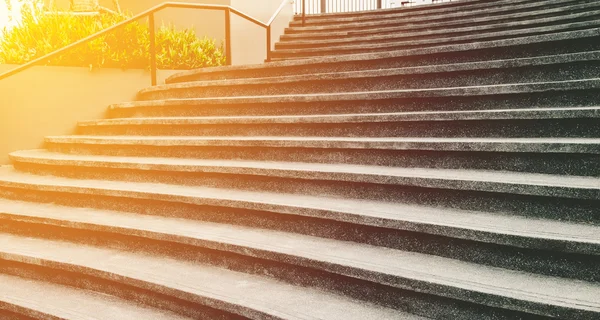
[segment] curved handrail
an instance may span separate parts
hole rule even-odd
[[[165,2],[148,9],[130,18],[89,36],[54,51],[8,71],[4,73],[0,74],[0,80],[2,80],[32,67],[42,62],[53,58],[69,50],[84,44],[126,25],[137,20],[148,17],[150,21],[151,57],[151,61],[152,85],[156,85],[155,44],[154,13],[167,8],[199,9],[224,11],[226,14],[226,47],[227,63],[231,63],[230,15],[233,13],[257,25],[267,29],[267,60],[269,60],[271,48],[270,44],[271,30],[271,25],[283,8],[288,0],[283,0],[281,5],[267,24],[247,14],[229,6],[223,5],[218,5],[172,2]]]

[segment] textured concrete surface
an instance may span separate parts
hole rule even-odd
[[[168,85],[144,89],[136,101],[110,105],[107,119],[82,121],[73,135],[47,136],[44,149],[11,153],[14,167],[0,167],[0,272],[34,280],[39,292],[58,292],[57,285],[78,287],[68,297],[103,295],[99,300],[131,312],[156,312],[132,304],[136,301],[198,319],[193,309],[220,315],[205,318],[296,319],[547,319],[597,320],[600,310],[600,139],[599,112],[600,86],[600,3],[590,0],[464,0],[426,7],[310,17],[306,28],[293,21],[277,53],[283,61],[259,65],[211,68],[184,72],[171,77]],[[11,311],[47,312],[41,306],[66,306],[57,302],[31,307],[33,302],[21,301]],[[0,310],[12,295],[0,277]],[[28,287],[13,296],[24,297]],[[305,57],[333,53],[332,57]]]
[[[281,37],[281,44],[294,40],[311,39],[332,39],[338,37],[347,37],[351,36],[383,34],[394,32],[416,32],[420,30],[423,32],[430,32],[434,34],[439,33],[434,28],[438,28],[451,33],[455,31],[455,28],[472,28],[471,24],[478,24],[482,29],[493,28],[487,24],[495,25],[504,20],[518,21],[521,19],[534,19],[543,14],[564,13],[564,8],[558,8],[532,11],[524,11],[515,13],[481,17],[473,17],[467,20],[457,20],[438,22],[429,21],[426,25],[414,24],[386,27],[382,27],[360,30],[355,30],[351,32],[345,31],[332,31],[324,32],[314,31],[316,32],[306,31],[297,33],[285,34]],[[596,7],[593,2],[589,4],[582,4],[574,3],[569,7],[573,9],[591,6]],[[434,29],[429,31],[427,29]]]
[[[551,12],[556,12],[557,16],[546,17],[542,18],[530,18],[526,20],[505,23],[489,24],[480,26],[462,27],[450,29],[446,26],[442,29],[430,29],[423,31],[417,31],[397,30],[397,27],[390,30],[381,30],[376,34],[365,35],[361,34],[355,35],[354,32],[348,31],[346,36],[328,39],[317,39],[309,38],[306,34],[304,39],[283,41],[279,43],[274,47],[277,49],[286,49],[320,47],[330,47],[344,45],[367,44],[367,43],[411,41],[411,43],[420,44],[414,40],[428,38],[436,39],[438,43],[442,43],[447,39],[453,36],[465,36],[478,35],[484,33],[492,34],[495,31],[497,36],[501,30],[511,30],[526,29],[534,26],[547,25],[563,24],[570,21],[593,20],[597,19],[599,12],[600,4],[593,4],[575,6],[568,8],[561,8],[555,9],[549,12],[544,11],[541,14],[545,16]],[[564,14],[568,10],[587,10],[584,12],[577,12],[570,14]],[[535,32],[535,28],[530,31]]]
[[[17,261],[35,265],[51,264],[59,270],[73,271],[158,292],[201,305],[207,305],[249,318],[304,319],[422,319],[406,313],[360,302],[314,289],[298,287],[263,277],[239,273],[219,268],[165,258],[116,250],[98,248],[64,242],[51,241],[0,234],[0,258],[10,261]]]
[[[562,247],[565,251],[598,254],[600,241],[598,237],[598,226],[512,216],[505,216],[482,212],[449,209],[389,202],[349,199],[339,199],[269,192],[261,192],[155,183],[93,180],[82,180],[58,177],[38,176],[21,173],[4,167],[1,183],[3,187],[60,192],[67,192],[84,195],[98,194],[145,199],[163,199],[169,201],[189,202],[201,205],[211,205],[279,212],[283,214],[304,215],[360,224],[404,230],[418,231],[473,240],[535,248],[555,248]],[[11,202],[3,202],[10,207]]]
[[[177,320],[190,319],[166,312],[143,307],[124,300],[91,291],[78,290],[70,287],[6,275],[0,273],[0,301],[9,305],[7,308],[21,314],[35,318],[78,319],[116,319],[130,320],[135,319]]]

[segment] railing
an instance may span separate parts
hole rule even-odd
[[[265,23],[233,8],[229,6],[171,2],[166,2],[151,8],[126,20],[55,51],[13,69],[0,75],[0,80],[2,80],[26,70],[34,66],[42,64],[59,55],[69,50],[87,43],[117,29],[140,19],[148,17],[149,21],[150,43],[150,60],[151,82],[153,86],[157,84],[156,47],[155,13],[168,8],[197,9],[220,11],[225,12],[225,37],[226,63],[231,64],[232,55],[231,46],[231,14],[234,14],[261,27],[265,28],[267,41],[267,55],[266,60],[270,62],[272,49],[271,41],[272,37],[272,24],[279,15],[285,6],[291,0],[283,0],[281,4],[269,21]]]
[[[301,15],[327,13],[348,12],[363,11],[370,10],[391,8],[431,3],[448,2],[452,0],[296,0],[294,8],[296,15]]]

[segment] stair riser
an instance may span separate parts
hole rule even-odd
[[[564,24],[597,20],[600,16],[597,11],[600,6],[576,10],[567,12],[572,15],[580,14],[576,16],[570,16],[563,12],[538,16],[534,19],[530,18],[516,19],[507,19],[509,24],[501,26],[490,26],[495,24],[483,23],[475,27],[471,27],[470,30],[456,30],[447,28],[441,29],[445,32],[438,32],[430,34],[431,31],[436,31],[439,29],[413,30],[385,30],[389,28],[378,31],[363,30],[371,34],[366,35],[362,34],[358,35],[353,34],[340,38],[340,36],[335,37],[323,35],[316,33],[307,33],[303,38],[283,38],[283,41],[279,42],[275,45],[275,50],[294,49],[320,48],[364,44],[391,43],[405,41],[420,41],[428,39],[432,40],[437,38],[442,44],[448,37],[476,37],[482,33],[495,32],[502,32],[520,30],[531,28],[544,27],[549,27]]]
[[[503,30],[514,30],[527,27],[531,25],[522,23],[531,21],[532,25],[541,26],[547,23],[551,24],[551,21],[544,21],[535,22],[531,20],[548,19],[573,19],[565,14],[570,13],[587,13],[597,9],[597,4],[593,2],[587,4],[571,6],[563,9],[556,9],[552,11],[522,12],[515,14],[481,18],[476,18],[465,20],[456,20],[423,24],[419,24],[419,20],[407,25],[389,26],[364,27],[359,30],[354,31],[334,30],[326,29],[304,30],[301,32],[295,28],[288,28],[288,33],[282,35],[278,44],[281,45],[296,41],[324,40],[331,39],[340,39],[340,36],[345,37],[356,37],[360,40],[359,36],[395,35],[402,34],[408,36],[409,33],[420,32],[432,32],[436,31],[448,35],[457,31],[456,28],[471,28],[475,25],[482,30],[494,29]],[[511,27],[507,29],[497,24],[511,24]]]
[[[505,109],[538,108],[586,107],[597,106],[600,99],[600,90],[596,89],[583,90],[545,91],[527,93],[523,93],[473,96],[463,95],[459,91],[449,96],[428,97],[424,94],[406,94],[405,98],[386,98],[383,94],[381,99],[360,100],[362,99],[333,100],[329,101],[315,98],[305,102],[299,96],[298,100],[285,98],[280,102],[273,102],[280,99],[249,101],[238,102],[234,100],[216,101],[204,104],[194,101],[192,105],[178,104],[177,100],[164,106],[141,106],[121,108],[116,108],[109,110],[109,118],[150,117],[223,116],[239,116],[310,115],[380,113],[420,111],[441,111]]]
[[[0,259],[0,272],[29,279],[59,284],[106,294],[117,297],[151,307],[170,311],[192,319],[208,319],[233,320],[250,319],[236,315],[223,312],[198,303],[182,300],[168,294],[161,293],[160,288],[152,289],[144,288],[133,285],[126,284],[117,280],[110,279],[110,275],[103,274],[98,276],[91,275],[87,272],[80,272],[77,266],[65,266],[50,264],[42,265],[10,260]],[[19,234],[25,234],[31,237],[38,237],[52,238],[58,240],[70,240],[78,231],[56,228],[51,226],[47,228],[34,225],[28,225],[13,221],[5,221],[0,228],[4,233]],[[132,248],[135,242],[126,245],[122,243],[123,237],[114,236],[110,238],[99,239],[93,232],[88,232],[90,239],[86,239],[82,234],[78,239],[78,243],[94,243],[99,246],[109,246],[125,248]],[[52,235],[47,231],[57,232]],[[35,319],[54,319],[52,318],[39,318]],[[141,251],[142,247],[135,250]],[[133,237],[127,240],[131,241]]]
[[[522,248],[533,243],[532,239],[511,239],[507,236],[499,236],[479,235],[488,242],[483,242],[460,239],[466,236],[477,238],[477,232],[460,230],[456,231],[456,238],[411,231],[396,230],[308,217],[292,216],[266,212],[237,210],[225,208],[208,208],[200,207],[184,215],[187,219],[191,214],[194,219],[218,223],[233,223],[237,225],[302,234],[319,237],[386,247],[406,251],[423,253],[508,269],[546,275],[596,282],[600,281],[600,273],[597,268],[600,258],[596,255],[562,253],[555,250],[562,246],[556,243],[540,241],[533,246],[541,248],[545,247],[551,250]],[[0,219],[3,223],[3,232],[20,233],[33,229],[36,224],[41,224],[50,229],[30,235],[36,237],[57,237],[59,241],[81,229],[97,241],[93,244],[107,246],[101,242],[109,240],[121,249],[140,251],[145,249],[140,245],[129,245],[140,242],[139,238],[119,240],[118,244],[116,239],[135,234],[135,231],[122,230],[118,234],[91,236],[97,234],[115,232],[114,229],[102,228],[102,230],[81,224],[66,224],[59,221],[42,220],[17,216],[6,215]],[[185,241],[155,241],[159,244],[154,249],[164,246],[188,247]],[[149,202],[146,207],[151,209],[140,213],[144,214],[163,214],[158,207]],[[126,206],[130,199],[112,198],[108,200]],[[518,243],[520,247],[495,244],[497,242],[509,242]],[[72,197],[67,194],[60,194],[58,198],[61,203]],[[89,197],[94,206],[101,206],[94,197]],[[215,244],[221,250],[228,251],[227,245]],[[157,239],[158,235],[144,237],[144,240]],[[170,253],[184,248],[169,249]],[[190,253],[176,257],[191,257]],[[161,208],[172,206],[175,204],[165,204]],[[80,239],[67,238],[68,242]],[[223,251],[216,254],[223,257]],[[58,230],[50,233],[53,228]],[[42,194],[39,199],[45,199]],[[155,254],[163,252],[149,252]]]
[[[591,51],[600,49],[600,36],[592,35],[594,33],[587,33],[583,38],[552,41],[539,43],[535,42],[522,44],[512,41],[496,47],[477,49],[470,48],[446,50],[442,47],[435,52],[413,53],[400,57],[371,60],[341,61],[311,65],[287,66],[266,68],[237,70],[205,73],[179,77],[170,80],[171,83],[201,80],[220,80],[236,78],[257,78],[294,75],[367,70],[388,69],[405,67],[480,61],[508,59]]]
[[[202,159],[237,159],[244,160],[325,163],[341,163],[406,167],[499,170],[573,175],[600,176],[600,169],[597,165],[600,160],[600,155],[596,154],[567,152],[559,153],[508,152],[505,147],[500,147],[503,151],[492,152],[452,151],[436,151],[434,146],[428,152],[426,147],[408,147],[404,150],[329,148],[265,147],[217,146],[195,146],[107,145],[56,143],[47,143],[46,148],[54,152],[84,155],[142,156],[147,157],[168,157]]]
[[[515,137],[587,137],[592,138],[600,136],[600,114],[596,119],[562,119],[558,120],[542,119],[520,120],[492,120],[454,121],[427,121],[352,123],[298,124],[292,123],[274,124],[270,123],[244,124],[228,124],[174,125],[122,125],[82,126],[78,127],[77,133],[84,135],[124,135],[147,136],[281,136],[296,137],[300,136],[311,137]]]
[[[137,99],[142,100],[154,100],[185,97],[197,97],[267,96],[272,95],[356,92],[408,89],[431,88],[440,88],[502,84],[561,81],[587,79],[596,78],[600,72],[600,60],[554,64],[543,64],[531,66],[499,68],[495,65],[472,70],[463,70],[451,71],[444,71],[441,67],[437,70],[433,69],[428,73],[410,73],[410,71],[399,70],[395,72],[391,70],[378,72],[374,71],[366,71],[361,74],[353,74],[343,78],[326,75],[295,80],[274,78],[271,82],[263,81],[259,82],[250,80],[240,83],[200,86],[195,86],[187,88],[160,88],[139,92]]]
[[[108,180],[163,183],[238,189],[242,190],[280,192],[310,195],[372,200],[383,200],[395,203],[417,204],[468,210],[477,210],[560,220],[579,221],[590,223],[600,223],[600,205],[598,196],[590,195],[591,191],[576,189],[560,189],[527,185],[488,184],[480,183],[433,181],[420,179],[389,180],[384,182],[364,177],[334,177],[333,175],[309,176],[298,178],[302,174],[288,175],[273,173],[269,176],[257,173],[220,173],[215,170],[207,172],[189,171],[185,172],[163,169],[152,170],[103,168],[88,166],[65,166],[30,164],[18,162],[14,165],[21,171],[44,175],[48,174],[73,178],[94,179],[101,177]],[[227,206],[238,206],[243,205],[237,202]],[[593,251],[582,251],[578,249],[578,252],[590,253]]]
[[[401,50],[422,49],[455,45],[467,45],[476,42],[488,41],[509,40],[517,39],[523,37],[554,34],[558,32],[577,31],[592,29],[600,26],[600,22],[596,22],[549,27],[544,30],[534,31],[528,31],[522,30],[518,34],[510,33],[501,33],[483,34],[475,37],[451,38],[436,41],[433,39],[419,43],[411,41],[383,43],[364,47],[359,45],[343,46],[330,46],[319,48],[315,48],[292,50],[276,50],[272,52],[271,57],[275,60],[295,59],[317,57],[344,55],[356,54],[388,52]]]
[[[571,0],[563,1],[543,1],[531,2],[523,1],[508,3],[497,3],[465,7],[456,7],[455,10],[440,10],[436,11],[426,10],[425,14],[421,13],[408,14],[396,13],[388,14],[384,12],[378,15],[367,17],[359,17],[335,19],[336,18],[324,19],[306,19],[304,28],[301,20],[297,20],[290,22],[290,29],[301,30],[309,30],[316,27],[327,27],[332,29],[336,29],[354,25],[367,24],[375,25],[391,23],[396,23],[401,25],[419,23],[423,23],[423,21],[438,22],[449,22],[457,20],[468,20],[475,19],[479,17],[490,17],[540,10],[547,10],[555,8],[561,8],[569,5],[593,2],[590,0],[579,1]]]
[[[51,315],[24,308],[17,305],[10,304],[0,301],[0,319],[21,320],[34,320],[38,319],[49,320],[60,320],[60,318],[55,317]]]
[[[171,243],[118,234],[92,231],[84,231],[40,225],[14,224],[15,230],[9,232],[39,237],[46,237],[88,244],[93,243],[103,246],[119,246],[126,241],[138,251],[202,263],[206,263],[236,271],[252,274],[267,275],[293,284],[318,288],[343,294],[353,298],[379,304],[388,307],[406,310],[435,319],[444,319],[443,315],[452,312],[456,319],[512,319],[524,317],[535,319],[544,319],[546,318],[523,313],[487,307],[471,303],[400,289],[319,270],[279,262],[274,260],[255,258],[249,256],[206,249],[199,246]],[[106,280],[88,277],[92,283],[87,286],[104,288]],[[27,272],[30,268],[42,274],[44,268],[29,264],[18,265]],[[65,282],[75,282],[80,272],[75,271],[63,277]],[[57,266],[56,274],[70,273],[63,266]],[[255,314],[252,319],[273,319],[273,317]],[[57,237],[53,233],[69,235]],[[230,319],[225,317],[219,318],[208,317],[212,319]],[[235,319],[245,318],[239,316]]]

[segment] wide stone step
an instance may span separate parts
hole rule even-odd
[[[572,4],[578,4],[592,2],[589,0],[559,0],[549,1],[548,0],[534,1],[497,1],[489,2],[484,4],[456,6],[442,10],[424,10],[420,12],[402,10],[392,11],[376,11],[375,14],[358,16],[340,17],[334,14],[319,18],[313,18],[309,15],[304,28],[301,19],[290,22],[290,27],[302,30],[313,30],[319,28],[329,28],[334,29],[343,28],[349,26],[361,26],[365,25],[393,23],[398,24],[423,23],[423,21],[429,21],[433,22],[442,21],[450,21],[460,19],[469,19],[480,16],[491,16],[537,10],[549,9],[566,6]]]
[[[317,48],[376,43],[386,43],[408,41],[417,44],[416,40],[434,39],[440,43],[444,43],[451,38],[458,39],[462,37],[476,36],[485,32],[489,34],[516,30],[542,27],[595,20],[600,17],[600,4],[592,2],[592,5],[582,5],[555,9],[556,16],[545,16],[541,18],[531,18],[524,20],[493,24],[478,25],[474,24],[467,27],[430,29],[422,30],[409,30],[396,27],[380,29],[375,33],[368,34],[348,32],[344,35],[339,35],[335,36],[327,33],[327,38],[323,39],[318,37],[301,34],[305,37],[298,39],[289,38],[276,44],[274,49],[296,49]],[[576,10],[575,8],[583,12],[569,11]]]
[[[360,44],[362,43],[350,44],[342,43],[338,45],[334,44],[328,44],[328,46],[292,49],[276,49],[271,54],[272,59],[294,59],[323,56],[327,56],[368,53],[412,49],[418,49],[430,47],[439,47],[445,45],[468,44],[480,41],[507,40],[523,37],[539,35],[546,35],[561,32],[587,30],[600,27],[600,21],[597,17],[590,21],[567,23],[555,25],[523,29],[494,32],[480,32],[474,35],[456,36],[447,37],[436,39],[432,39],[396,41],[391,42],[379,41],[372,43]]]
[[[84,290],[79,290],[67,286],[54,284],[32,279],[28,279],[0,273],[0,309],[0,318],[5,319],[13,319],[15,318],[2,316],[2,311],[9,311],[15,314],[32,319],[121,319],[125,320],[138,319],[175,320],[191,319],[168,312],[144,307],[115,297]]]
[[[421,291],[427,293],[497,307],[494,302],[488,303],[456,293],[457,287],[477,295],[494,293],[487,290],[500,284],[503,289],[495,292],[498,296],[529,300],[534,292],[544,290],[547,299],[549,291],[544,285],[551,283],[552,290],[573,286],[569,291],[580,298],[590,295],[585,301],[592,301],[596,290],[600,290],[597,284],[552,277],[536,276],[526,273],[505,270],[419,253],[284,232],[163,217],[134,215],[110,211],[86,209],[72,209],[50,205],[35,205],[27,203],[2,201],[3,218],[17,223],[38,224],[45,225],[48,230],[37,235],[48,233],[57,234],[53,227],[81,230],[91,238],[97,237],[92,233],[107,232],[114,235],[103,235],[108,239],[117,235],[136,237],[190,247],[205,247],[212,250],[225,251],[233,254],[256,258],[313,269],[394,287]],[[477,286],[466,288],[460,285],[461,279],[470,275],[478,274]],[[560,235],[551,235],[551,230],[565,230],[565,228],[549,228],[545,236],[559,238],[558,243],[568,243],[565,231]],[[582,234],[574,232],[579,227],[563,223],[567,230],[571,227],[574,238],[583,239]],[[587,232],[597,248],[597,232],[588,228]],[[437,289],[433,290],[421,288],[426,278]],[[535,308],[519,309],[512,303],[506,308],[530,312]],[[422,277],[413,274],[419,270],[428,270]],[[5,225],[13,232],[20,232],[21,228]],[[535,226],[552,226],[551,222],[538,224],[533,220]],[[21,248],[2,243],[7,250]],[[169,273],[176,271],[166,266],[162,272]],[[72,264],[82,265],[82,261],[76,257]],[[555,309],[556,301],[545,301]],[[138,277],[144,274],[144,270],[138,270]],[[56,250],[51,250],[46,256],[55,254]],[[110,263],[119,264],[120,258]],[[545,240],[533,240],[539,244]],[[514,296],[518,287],[520,294]],[[499,238],[511,236],[495,235]],[[156,244],[145,250],[156,248]],[[585,225],[579,230],[585,232]],[[184,247],[176,252],[185,251]],[[519,221],[513,221],[513,227]],[[409,281],[419,283],[411,285]],[[563,294],[558,296],[567,299]]]
[[[95,175],[101,176],[101,171],[109,169],[132,170],[139,174],[138,178],[125,175],[120,178],[141,181],[157,180],[156,178],[144,177],[144,172],[190,173],[189,179],[175,180],[174,183],[183,183],[191,185],[202,185],[203,175],[213,175],[263,177],[295,180],[349,182],[367,184],[377,184],[428,188],[507,193],[526,195],[547,196],[581,199],[600,200],[600,179],[593,177],[564,176],[490,171],[412,168],[334,164],[322,164],[291,162],[261,162],[253,161],[181,159],[159,158],[86,156],[55,153],[39,150],[13,152],[11,158],[17,167],[36,171],[36,166],[55,170],[67,175],[72,174],[73,168],[83,172],[87,169],[91,171],[86,178],[97,170]],[[306,189],[300,188],[294,193],[303,193]],[[394,198],[380,193],[381,198]],[[120,177],[116,174],[106,176]]]
[[[569,107],[563,108],[514,109],[461,111],[380,113],[374,114],[303,115],[295,116],[169,117],[153,118],[122,118],[79,122],[76,132],[81,135],[131,135],[154,136],[301,136],[324,137],[511,137],[590,137],[600,137],[600,107]]]
[[[46,146],[50,151],[78,154],[96,154],[105,155],[191,158],[202,159],[231,159],[269,161],[326,163],[341,163],[373,165],[462,169],[502,170],[556,174],[596,176],[599,172],[597,163],[600,152],[600,139],[595,138],[402,138],[308,137],[280,137],[258,136],[254,137],[218,136],[54,136],[45,138]]]
[[[595,78],[599,74],[600,64],[600,51],[514,59],[411,67],[313,74],[222,80],[195,81],[155,86],[141,90],[138,94],[138,99],[144,100],[165,99],[175,94],[193,96],[197,98],[204,97],[251,96],[266,95],[355,92],[359,91],[376,91],[401,89],[446,88],[450,87],[490,85],[495,84],[545,82],[575,80]]]
[[[423,111],[462,111],[507,109],[540,108],[590,107],[596,106],[600,93],[600,80],[595,78],[578,80],[530,83],[506,84],[440,88],[411,89],[359,92],[296,94],[265,96],[251,96],[204,98],[194,98],[193,91],[165,91],[160,93],[168,95],[168,99],[130,102],[111,105],[108,111],[109,118],[146,117],[234,116],[294,115],[380,113],[389,113]]]
[[[294,194],[280,182],[281,188],[272,192],[255,190],[261,179],[249,181],[255,188],[243,191],[239,184],[225,188],[173,185],[173,179],[179,179],[181,184],[187,183],[177,177],[176,172],[159,171],[157,175],[172,178],[160,180],[166,183],[132,182],[117,181],[137,176],[135,173],[110,169],[116,175],[102,175],[99,180],[83,168],[73,177],[82,179],[29,175],[5,169],[0,190],[3,197],[38,202],[48,202],[70,206],[123,210],[137,213],[176,217],[264,228],[431,254],[504,268],[590,281],[600,281],[600,275],[596,267],[599,262],[596,226],[587,225],[591,222],[598,225],[598,206],[582,200],[570,204],[562,198],[555,197],[538,200],[534,197],[524,199],[512,198],[496,193],[497,197],[470,192],[450,194],[429,189],[424,191],[414,188],[387,201],[380,198],[373,200],[332,196],[325,197],[326,191],[320,192],[323,188],[314,186],[301,194]],[[9,231],[17,228],[9,223],[3,223]],[[210,175],[205,175],[204,185],[210,184]],[[219,180],[222,187],[226,178],[220,176]],[[249,179],[237,176],[238,181]],[[186,171],[186,178],[194,174]],[[47,231],[52,234],[61,232]]]
[[[473,6],[489,5],[491,3],[501,3],[507,1],[501,0],[486,1],[480,0],[467,0],[460,3],[455,2],[453,3],[435,3],[427,7],[419,6],[399,7],[383,9],[341,12],[316,13],[306,15],[306,20],[318,20],[336,18],[347,18],[372,19],[382,14],[402,14],[406,16],[414,15],[415,14],[420,15],[424,12],[436,12],[452,10],[458,6],[464,9]],[[298,14],[293,17],[293,21],[302,21],[302,15]],[[517,3],[524,0],[516,0]],[[537,1],[545,1],[543,0],[534,0]]]
[[[337,31],[329,30],[325,32],[327,29],[284,34],[278,44],[284,45],[288,42],[292,41],[338,39],[352,37],[382,35],[386,34],[415,33],[419,33],[423,36],[442,34],[440,33],[448,34],[469,31],[475,25],[483,30],[498,28],[503,25],[518,29],[523,27],[518,22],[541,19],[549,19],[546,24],[550,23],[555,19],[560,19],[562,15],[567,17],[571,14],[577,14],[597,8],[597,3],[591,2],[589,3],[569,3],[562,7],[550,9],[534,10],[508,14],[471,18],[467,20],[456,19],[451,21],[435,22],[430,21],[426,24],[413,23],[404,25],[384,27],[378,26],[351,31]],[[462,31],[457,29],[465,29]]]
[[[141,291],[157,292],[167,297],[181,300],[198,308],[208,307],[222,310],[238,316],[252,319],[261,318],[286,319],[364,319],[365,313],[380,319],[423,319],[401,311],[369,304],[320,290],[287,284],[264,276],[247,274],[190,261],[185,261],[159,256],[57,241],[28,238],[5,234],[0,234],[0,259],[38,267],[51,265],[56,272],[69,272],[97,279],[96,282],[111,281],[108,285],[128,287]]]
[[[454,63],[511,59],[591,51],[600,49],[600,28],[594,28],[580,31],[565,31],[543,35],[527,36],[502,40],[479,41],[474,43],[448,45],[422,48],[347,55],[315,57],[308,59],[281,61],[252,65],[215,67],[191,70],[175,74],[167,79],[167,83],[181,82],[199,80],[214,80],[273,77],[278,76],[367,70],[448,64]]]

